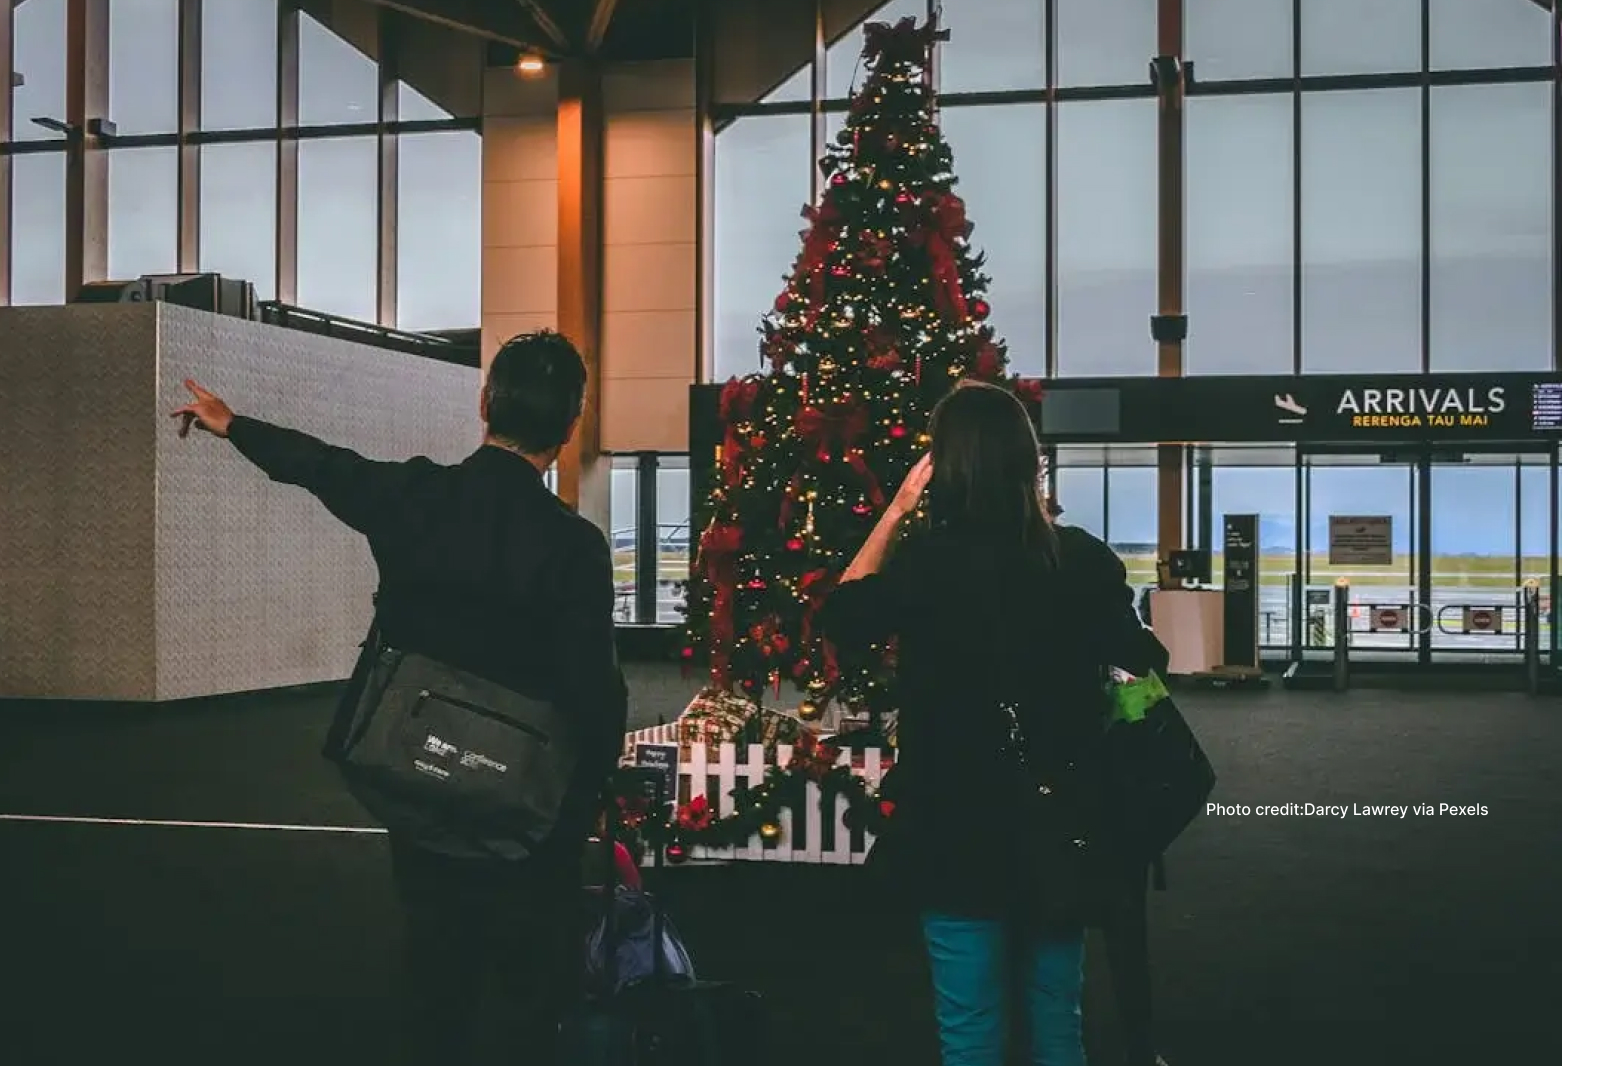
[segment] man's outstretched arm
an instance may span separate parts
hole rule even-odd
[[[415,470],[412,464],[373,461],[347,449],[335,447],[304,433],[235,414],[218,398],[191,381],[184,382],[196,401],[172,413],[183,420],[179,435],[185,435],[194,424],[216,436],[230,440],[238,451],[274,481],[305,488],[316,496],[336,518],[363,534],[370,534],[400,484]]]

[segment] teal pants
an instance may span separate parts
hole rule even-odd
[[[1082,1040],[1081,999],[1084,949],[1082,937],[1020,941],[1003,922],[928,913],[923,918],[923,929],[931,966],[943,1066],[1003,1066],[1012,989],[1019,989],[1020,1008],[1025,1009],[1032,1066],[1086,1066]]]

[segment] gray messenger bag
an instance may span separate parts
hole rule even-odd
[[[505,841],[532,847],[547,838],[559,819],[578,761],[579,743],[567,717],[551,702],[533,698],[425,656],[387,647],[373,624],[355,672],[326,739],[323,753],[338,765],[359,801],[391,831],[450,836],[495,853]]]

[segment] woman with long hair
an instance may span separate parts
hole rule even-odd
[[[1057,527],[1048,516],[1040,484],[1040,448],[1028,414],[1013,394],[993,386],[965,383],[942,400],[933,414],[931,453],[917,464],[845,573],[824,610],[823,627],[842,652],[897,638],[899,707],[895,810],[885,840],[893,839],[895,895],[919,914],[931,967],[944,1066],[1001,1066],[1011,1017],[1020,1013],[1034,1066],[1083,1066],[1080,998],[1084,949],[1082,925],[1050,906],[1050,896],[1071,886],[1038,884],[1039,823],[1024,813],[1026,787],[1020,789],[1016,737],[1026,735],[1027,763],[1048,774],[1090,751],[1090,740],[1106,721],[1105,675],[1112,664],[1140,673],[1149,666],[1146,640],[1123,564],[1103,541],[1076,527]]]

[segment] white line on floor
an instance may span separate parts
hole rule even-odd
[[[0,821],[66,824],[131,826],[146,826],[168,828],[188,828],[333,833],[367,835],[387,834],[387,830],[379,827],[366,827],[201,821],[34,815],[0,813]]]

